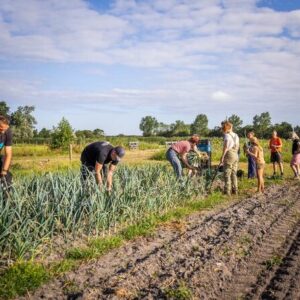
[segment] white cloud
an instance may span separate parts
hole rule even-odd
[[[212,99],[219,102],[228,102],[231,98],[231,96],[227,93],[223,91],[215,91],[217,92],[213,92],[211,96]]]
[[[116,68],[120,66],[142,70],[149,78],[144,87],[136,87],[132,84],[110,83],[109,87],[95,87],[86,92],[74,87],[51,89],[47,87],[47,75],[43,84],[26,80],[9,80],[0,74],[1,98],[12,99],[21,103],[31,103],[48,107],[62,107],[62,103],[70,103],[87,107],[99,107],[109,103],[116,106],[131,109],[142,106],[144,110],[158,109],[162,111],[173,111],[192,114],[195,109],[216,112],[216,103],[226,103],[228,110],[243,108],[252,109],[272,104],[269,109],[276,109],[273,104],[281,105],[284,98],[286,107],[296,107],[300,90],[300,11],[280,12],[267,8],[257,8],[255,0],[200,0],[164,0],[146,1],[120,0],[113,2],[109,10],[99,12],[91,8],[87,1],[79,0],[68,1],[54,0],[45,1],[31,0],[1,0],[0,15],[0,54],[3,61],[21,61],[46,63],[75,64],[87,63],[93,66],[82,71],[87,75],[101,75],[101,81],[105,81],[105,73],[100,65]]]

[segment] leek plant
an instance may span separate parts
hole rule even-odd
[[[104,190],[97,187],[92,174],[86,185],[82,186],[79,172],[69,171],[65,173],[47,173],[42,176],[37,176],[21,178],[15,181],[9,194],[5,194],[0,191],[0,260],[5,261],[31,257],[39,246],[52,241],[55,237],[60,236],[66,238],[79,238],[83,236],[97,236],[124,224],[131,224],[140,221],[149,214],[160,214],[196,196],[203,194],[205,185],[201,177],[187,179],[183,182],[177,182],[171,169],[166,166],[156,165],[134,167],[120,167],[115,174],[113,191],[109,194]]]

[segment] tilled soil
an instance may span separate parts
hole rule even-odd
[[[217,211],[193,215],[181,222],[177,222],[160,228],[153,236],[132,241],[97,260],[82,265],[76,270],[65,275],[42,287],[32,295],[25,297],[32,299],[292,299],[300,299],[300,185],[275,186],[268,189],[265,195],[254,196],[232,204]]]

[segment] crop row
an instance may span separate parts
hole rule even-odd
[[[136,222],[150,213],[161,213],[196,195],[201,195],[204,191],[204,180],[200,178],[178,183],[169,167],[156,165],[131,168],[127,167],[120,167],[115,175],[113,192],[109,194],[103,189],[99,189],[96,185],[92,175],[87,185],[83,186],[78,172],[70,171],[63,174],[48,173],[43,176],[27,177],[16,180],[10,194],[0,193],[0,258],[4,261],[9,258],[13,260],[31,256],[40,244],[46,241],[51,242],[55,237],[60,236],[66,239],[70,236],[74,238],[82,236],[96,236],[111,228],[127,222]]]

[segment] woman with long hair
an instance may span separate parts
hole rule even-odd
[[[290,164],[292,169],[294,173],[294,178],[296,179],[300,179],[300,141],[298,136],[294,131],[292,134],[292,142],[293,140],[292,149],[292,159]]]
[[[263,148],[261,146],[258,139],[256,137],[252,137],[251,140],[250,140],[253,145],[254,146],[250,149],[252,150],[247,150],[247,154],[251,156],[255,159],[256,164],[256,168],[258,184],[257,192],[260,193],[264,193],[264,174],[265,164]]]

